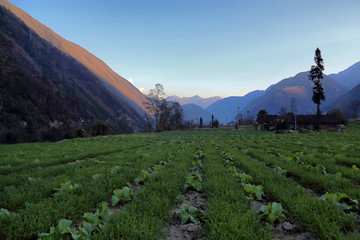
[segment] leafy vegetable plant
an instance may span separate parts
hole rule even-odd
[[[133,198],[133,191],[131,188],[127,187],[123,187],[122,189],[115,189],[113,192],[114,194],[111,199],[112,206],[116,206],[119,202],[122,204],[123,204],[132,200]]]
[[[54,194],[69,193],[73,193],[77,188],[78,190],[79,186],[78,184],[72,184],[71,181],[67,181],[67,182],[61,184],[60,188],[56,188],[57,193]]]
[[[275,225],[273,224],[277,221],[282,221],[285,217],[283,213],[283,209],[281,203],[280,203],[272,202],[274,203],[270,203],[267,205],[263,205],[260,209],[261,213],[262,211],[261,218],[262,220],[266,219],[270,224]]]
[[[264,192],[263,191],[263,186],[259,185],[244,184],[243,187],[244,187],[244,191],[249,194],[250,194],[251,197],[257,196],[255,197],[259,200],[262,200],[262,196]]]
[[[120,166],[115,166],[111,168],[111,173],[113,174],[118,172],[121,168]]]
[[[101,178],[103,174],[94,174],[92,177],[92,179],[96,181],[97,180]]]
[[[105,202],[104,201],[101,205],[101,212],[98,208],[95,213],[84,213],[83,218],[84,219],[82,225],[83,225],[83,229],[79,229],[79,230],[78,234],[83,235],[89,234],[89,235],[95,230],[99,230],[103,228],[106,223],[110,220],[111,214]]]
[[[202,189],[202,185],[201,187],[202,180],[201,175],[197,172],[191,172],[191,175],[186,177],[186,182],[184,186],[185,190],[189,188],[195,189],[197,191],[201,191]]]
[[[188,223],[189,221],[193,223],[200,223],[200,219],[205,215],[204,211],[201,210],[195,207],[187,205],[188,204],[182,204],[178,210],[174,213],[180,216],[181,222],[182,225]]]
[[[72,233],[74,232],[70,229],[70,225],[72,224],[72,220],[62,219],[60,220],[59,220],[58,224],[55,228],[54,226],[50,227],[50,232],[48,233],[41,233],[39,234],[39,238],[45,240],[62,239],[66,238],[66,234],[69,237],[73,235],[74,235],[73,239],[78,239],[78,237],[76,237],[76,233]]]
[[[0,218],[5,219],[7,219],[12,217],[16,215],[16,213],[13,213],[7,210],[8,209],[0,208]]]
[[[253,178],[249,175],[245,173],[242,173],[237,172],[233,173],[233,176],[238,179],[239,179],[242,184],[251,183],[253,180]]]
[[[153,168],[153,170],[158,172],[159,171],[164,168],[164,165],[162,165],[158,164],[160,165],[155,165]]]
[[[286,170],[284,170],[280,167],[276,165],[275,164],[272,168],[273,170],[281,175],[286,175],[288,171]]]
[[[192,169],[196,170],[197,169],[202,169],[203,167],[202,162],[200,161],[193,161],[192,164]]]
[[[150,174],[149,170],[142,170],[137,178],[134,179],[135,183],[144,183],[147,179],[151,178],[151,172]]]
[[[321,172],[322,174],[326,175],[327,173],[325,166],[321,165],[322,164],[317,164],[314,168]]]
[[[326,193],[326,194],[320,197],[320,200],[328,201],[332,202],[335,206],[343,210],[350,210],[354,208],[358,208],[358,201],[350,198],[347,194],[343,193],[342,194],[338,193]]]

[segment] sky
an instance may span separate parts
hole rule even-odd
[[[154,87],[156,83],[161,83],[167,95],[186,97],[197,95],[204,97],[218,96],[222,97],[233,96],[240,96],[257,89],[262,90],[283,79],[308,70],[314,63],[313,59],[316,47],[320,48],[324,60],[325,74],[337,73],[344,70],[360,60],[360,0],[259,0],[255,1],[227,0],[73,0],[8,0],[12,3],[22,9],[66,39],[80,45],[101,59],[117,73],[130,81],[139,89],[146,91]]]

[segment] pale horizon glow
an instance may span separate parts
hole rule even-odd
[[[321,0],[317,1],[307,0],[299,1],[277,0],[272,1],[204,0],[186,0],[178,1],[156,0],[152,1],[142,0],[135,1],[123,0],[116,1],[76,0],[49,1],[43,0],[9,0],[66,39],[83,47],[101,59],[120,75],[125,78],[141,91],[147,91],[159,83],[163,85],[167,95],[213,97],[242,96],[251,91],[265,89],[281,80],[309,70],[312,64],[315,50],[319,46],[324,60],[325,74],[337,73],[344,70],[360,60],[360,1],[356,0]]]

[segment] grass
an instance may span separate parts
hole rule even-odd
[[[250,130],[202,129],[195,131],[184,131],[138,134],[67,140],[56,143],[34,143],[11,145],[0,145],[0,207],[11,211],[10,215],[0,215],[0,239],[35,239],[39,233],[46,232],[64,218],[78,222],[84,213],[94,211],[102,201],[108,201],[111,197],[114,189],[119,189],[134,181],[141,171],[153,167],[171,154],[177,155],[170,162],[159,169],[156,174],[149,178],[134,197],[101,231],[96,233],[94,239],[159,239],[165,236],[165,227],[170,223],[170,212],[175,207],[176,196],[180,194],[193,159],[195,148],[200,144],[204,146],[205,157],[203,161],[202,180],[202,192],[206,197],[206,221],[202,224],[204,239],[272,239],[271,228],[259,220],[259,216],[249,207],[251,203],[238,180],[228,171],[220,153],[215,150],[217,144],[228,154],[234,156],[234,163],[243,171],[252,176],[254,184],[263,186],[266,195],[284,207],[289,221],[299,223],[319,239],[351,239],[358,238],[357,221],[349,212],[344,212],[332,204],[309,194],[304,188],[323,193],[328,192],[347,193],[351,198],[359,200],[360,194],[358,170],[351,165],[360,166],[360,153],[358,149],[360,142],[360,125],[350,126],[346,133],[322,133],[277,135],[270,132]],[[68,181],[80,186],[72,192],[57,195],[55,188]],[[289,172],[282,175],[271,169],[274,164]],[[326,175],[315,168],[318,163],[326,167]],[[337,176],[338,171],[343,173],[342,177]]]

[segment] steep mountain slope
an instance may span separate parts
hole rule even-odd
[[[302,72],[293,77],[287,78],[274,85],[262,96],[255,99],[248,104],[242,112],[243,116],[255,116],[259,110],[264,109],[270,114],[277,114],[280,110],[281,107],[286,107],[289,109],[291,98],[296,98],[296,106],[299,114],[315,113],[316,109],[316,105],[312,101],[312,91],[313,83],[308,78],[308,72]],[[328,76],[324,75],[324,79],[322,81],[326,99],[322,104],[322,107],[334,101],[338,98],[346,93],[349,90]]]
[[[350,89],[351,89],[360,84],[360,62],[357,62],[345,70],[340,72],[336,74],[330,74],[329,76],[331,77],[341,84]]]
[[[195,104],[205,109],[206,108],[213,103],[223,98],[217,96],[208,98],[200,98],[202,97],[195,95],[197,96],[189,97],[183,97],[181,98],[177,96],[170,96],[166,99],[169,101],[176,101],[180,103],[181,105],[188,104]]]
[[[204,125],[208,125],[211,120],[211,114],[204,109],[199,106],[195,104],[184,104],[186,105],[182,105],[184,117],[184,120],[189,121],[194,120],[194,123],[199,124],[200,116],[201,118],[202,116]]]
[[[359,117],[360,113],[360,84],[359,84],[344,95],[328,105],[324,107],[323,111],[328,111],[332,109],[336,109],[339,108],[345,116],[345,117],[350,118],[355,118]]]
[[[18,18],[5,8],[0,5],[0,80],[1,98],[3,102],[0,112],[0,141],[8,143],[30,141],[59,140],[65,131],[79,127],[89,129],[95,120],[107,120],[110,124],[114,133],[129,131],[128,126],[118,124],[117,118],[124,114],[133,119],[139,128],[143,128],[145,123],[138,113],[128,104],[105,88],[97,76],[72,57],[65,54],[48,42],[32,31]]]
[[[85,66],[98,77],[102,80],[103,85],[115,94],[125,100],[141,114],[144,112],[145,108],[143,105],[145,98],[142,93],[135,88],[132,84],[117,74],[111,69],[101,60],[83,48],[63,38],[22,10],[5,0],[0,0],[0,4],[8,9],[24,22],[25,24],[42,38],[51,43],[55,47],[74,58]]]
[[[220,122],[228,122],[233,121],[237,113],[239,107],[239,110],[243,110],[252,100],[258,97],[263,95],[265,92],[264,90],[257,90],[252,92],[251,92],[242,97],[232,96],[234,97],[229,97],[219,100],[212,104],[207,108],[206,109],[209,113],[213,114]]]

